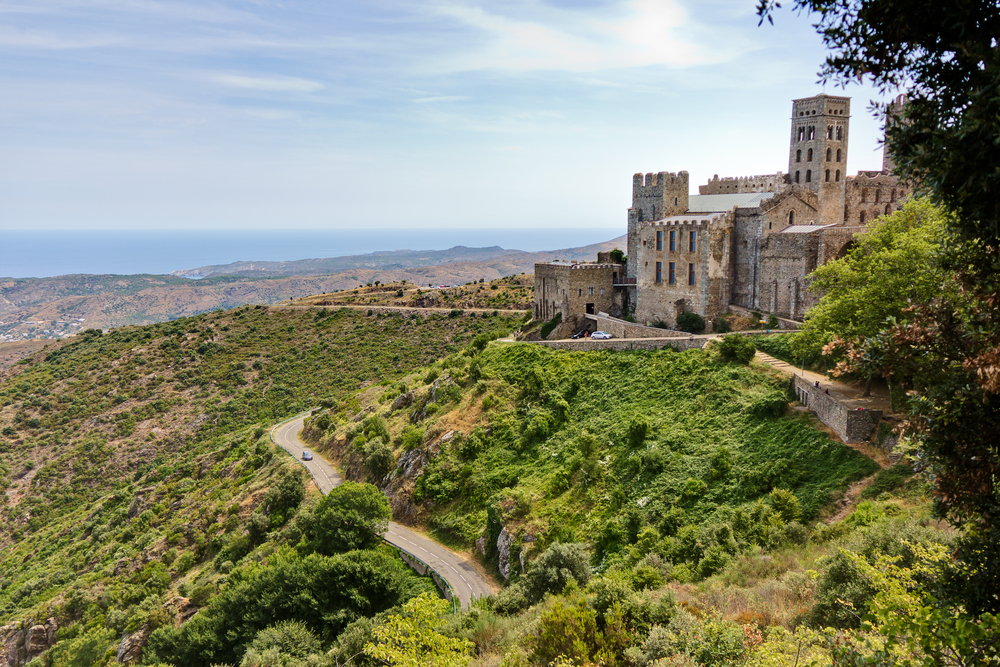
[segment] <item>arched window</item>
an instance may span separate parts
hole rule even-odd
[[[807,183],[811,182],[811,170],[806,170],[805,178],[805,182]]]
[[[827,138],[829,139],[833,139],[833,126],[828,126],[827,129]]]
[[[886,204],[885,209],[885,215],[889,215],[891,212],[891,206],[890,204]]]
[[[676,196],[674,199],[674,206],[677,206],[678,204],[678,199]]]
[[[827,169],[825,171],[825,181],[828,182],[830,181],[830,171],[831,170]]]
[[[808,139],[810,140],[814,140],[815,138],[815,126],[809,126],[808,131]]]
[[[860,224],[865,224],[866,220],[866,213],[865,211],[861,211],[859,216]]]
[[[837,163],[841,162],[841,149],[837,149],[836,158]]]
[[[788,220],[788,224],[790,225],[794,225],[794,211],[792,210],[793,211],[789,211]]]
[[[797,139],[798,141],[802,141],[804,139],[805,131],[804,127],[799,127],[798,130],[797,135]]]
[[[800,181],[800,172],[796,170],[795,175],[794,182],[797,183],[801,182]]]
[[[875,193],[874,200],[875,203],[879,203],[881,199],[880,194],[881,196],[881,191],[876,189]]]
[[[807,152],[807,162],[811,162],[813,159],[813,149],[809,148]]]
[[[835,175],[835,181],[838,182],[840,181],[840,170],[836,170]]]
[[[796,157],[795,162],[797,163],[801,162],[802,153],[801,149],[800,149],[796,151]]]
[[[838,126],[836,132],[836,139],[841,141],[842,137],[842,127]]]

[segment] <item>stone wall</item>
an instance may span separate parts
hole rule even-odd
[[[728,177],[720,178],[717,174],[705,185],[699,185],[699,194],[703,195],[712,194],[755,193],[777,191],[786,185],[786,175],[779,171],[773,174],[739,177]]]
[[[687,337],[674,337],[631,339],[594,340],[589,338],[573,340],[543,341],[531,341],[530,344],[541,345],[555,349],[569,351],[584,351],[607,350],[620,351],[643,350],[653,350],[671,347],[680,351],[691,349],[703,349],[711,340],[717,340],[718,336],[710,335],[691,335]],[[734,332],[740,335],[767,335],[759,331],[749,331],[747,332]],[[771,332],[771,335],[784,335],[784,332]]]
[[[761,267],[760,304],[768,312],[794,320],[801,320],[805,312],[818,300],[816,295],[809,291],[807,277],[817,266],[820,242],[822,237],[821,230],[798,234],[793,228],[782,233],[766,235],[761,250]]]
[[[608,332],[617,338],[625,339],[638,338],[687,337],[690,333],[640,325],[599,313],[595,315],[586,315],[586,319],[595,323],[596,329]]]
[[[835,431],[838,436],[846,443],[864,441],[871,437],[883,415],[882,410],[871,410],[853,407],[847,402],[839,400],[833,396],[825,393],[822,388],[817,388],[802,376],[793,376],[795,390],[800,402],[819,417],[821,421]]]
[[[548,263],[535,265],[535,287],[533,317],[537,320],[548,320],[560,312],[564,321],[581,320],[584,314],[601,312],[616,313],[621,311],[622,297],[613,287],[615,277],[624,274],[624,266],[617,264],[580,263],[576,264]]]
[[[900,209],[905,198],[911,193],[910,189],[901,184],[896,176],[878,171],[863,171],[847,179],[844,212],[844,224],[848,226],[863,226],[869,224],[879,217]]]
[[[725,312],[730,300],[732,262],[730,256],[733,228],[734,212],[702,214],[689,213],[650,223],[640,223],[637,230],[636,307],[635,316],[638,321],[647,323],[661,320],[671,327],[675,326],[679,315],[686,312],[694,312],[705,318],[710,328],[714,319]],[[695,250],[691,251],[691,234],[695,238]],[[673,283],[670,278],[671,263],[674,267]],[[693,267],[693,284],[690,276]]]

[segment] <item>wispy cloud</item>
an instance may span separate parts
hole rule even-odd
[[[471,98],[467,96],[433,96],[431,97],[425,97],[411,100],[416,103],[426,103],[453,102],[467,100]]]
[[[324,85],[318,82],[295,77],[274,76],[268,77],[228,74],[219,74],[212,77],[215,82],[231,87],[261,91],[288,92],[313,92],[323,89]]]

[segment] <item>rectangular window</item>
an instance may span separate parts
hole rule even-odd
[[[689,263],[688,282],[689,285],[695,285],[695,263]]]
[[[676,242],[676,230],[671,230],[669,237],[669,248],[670,252],[675,252],[676,248],[675,246]]]
[[[675,284],[675,262],[670,262],[668,266],[668,281],[671,285]]]
[[[662,262],[655,262],[655,272],[656,270],[655,281],[657,283],[662,283],[662,274],[661,276],[662,268]]]
[[[581,297],[582,297],[582,288],[578,289],[578,296]]]
[[[663,233],[661,229],[656,232],[656,251],[662,251],[662,239]]]
[[[592,296],[594,295],[594,287],[590,287],[589,290],[589,295]]]
[[[691,230],[689,240],[689,248],[690,252],[696,252],[696,231]]]

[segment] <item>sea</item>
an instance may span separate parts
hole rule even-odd
[[[176,271],[241,261],[281,261],[345,256],[395,250],[445,250],[456,246],[479,247],[499,246],[508,249],[532,252],[577,247],[610,240],[623,234],[621,228],[458,229],[379,229],[361,230],[329,229],[239,230],[224,229],[204,230],[0,230],[0,278],[50,277],[73,274],[166,274]]]

